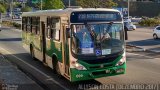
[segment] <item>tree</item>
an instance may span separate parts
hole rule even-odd
[[[32,11],[32,8],[28,6],[26,6],[26,7],[21,9],[22,12],[25,12]]]
[[[6,11],[5,7],[1,4],[0,5],[0,13],[2,13],[6,12]]]
[[[64,5],[62,1],[60,0],[45,0],[43,7],[45,10],[50,9],[60,9],[64,8]]]
[[[80,6],[84,7],[85,8],[96,8],[94,7],[99,8],[110,8],[118,6],[116,5],[118,4],[112,1],[114,0],[76,0],[76,3]]]

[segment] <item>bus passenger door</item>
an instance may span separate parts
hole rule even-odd
[[[42,38],[41,44],[42,48],[42,53],[43,59],[43,63],[46,63],[45,52],[46,54],[46,44],[45,31],[45,24],[42,20],[41,25],[42,35],[41,39]]]
[[[66,74],[69,78],[70,75],[69,66],[69,42],[68,44],[69,41],[66,29],[66,28],[69,26],[64,24],[62,25],[63,29],[63,51],[62,49],[63,57],[63,62],[65,70],[65,76]]]

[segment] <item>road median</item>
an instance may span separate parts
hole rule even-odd
[[[147,51],[145,49],[134,45],[128,44],[126,46],[126,51],[129,52],[142,52]]]
[[[142,47],[134,45],[128,44],[126,46],[126,51],[129,52],[149,52],[156,53],[160,53],[160,48],[154,49],[146,49]]]

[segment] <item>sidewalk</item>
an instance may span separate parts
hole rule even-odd
[[[15,66],[12,64],[0,53],[0,90],[44,90],[41,87],[32,80],[26,75],[22,72]]]

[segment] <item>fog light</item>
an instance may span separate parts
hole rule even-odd
[[[116,73],[120,73],[124,72],[124,69],[122,67],[121,69],[117,69],[116,72]]]

